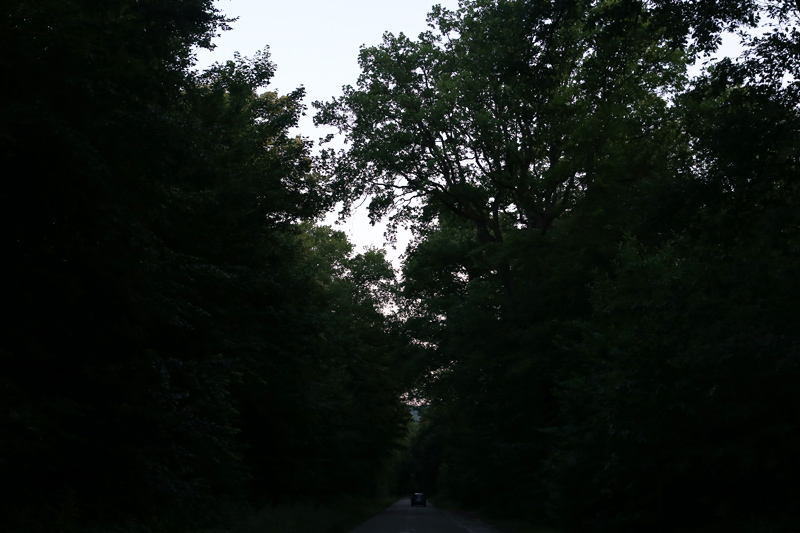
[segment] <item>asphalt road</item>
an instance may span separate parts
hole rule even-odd
[[[354,529],[351,533],[501,533],[500,530],[478,520],[465,515],[438,510],[429,501],[426,507],[417,506],[411,507],[409,498],[403,498],[379,514]]]

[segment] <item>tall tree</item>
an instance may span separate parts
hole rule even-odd
[[[310,253],[303,221],[317,218],[329,204],[311,168],[308,141],[288,135],[302,111],[302,89],[283,95],[265,89],[276,70],[265,51],[250,60],[238,56],[203,73],[191,71],[193,47],[206,45],[227,22],[207,1],[31,2],[3,2],[1,42],[14,53],[0,61],[4,76],[0,105],[3,167],[17,173],[0,192],[0,241],[9,254],[2,271],[12,283],[4,294],[1,353],[5,370],[0,378],[0,476],[11,493],[0,505],[7,530],[47,531],[168,511],[185,512],[223,497],[242,497],[245,487],[274,499],[291,483],[292,498],[316,498],[369,487],[406,416],[388,376],[392,365],[391,328],[380,312],[392,273],[379,253],[332,259],[349,262],[348,273],[335,289],[318,254]],[[356,324],[331,317],[337,306],[361,318]]]
[[[553,505],[566,520],[584,516],[585,523],[616,530],[636,530],[656,524],[668,531],[693,523],[697,527],[728,527],[746,530],[793,531],[799,522],[792,503],[797,496],[790,480],[797,475],[798,461],[787,448],[797,437],[797,399],[791,383],[797,380],[796,285],[797,253],[797,145],[798,112],[796,27],[799,13],[788,3],[766,4],[775,28],[756,37],[745,37],[746,53],[737,63],[727,58],[710,67],[676,100],[679,116],[692,148],[679,174],[664,190],[680,191],[684,200],[680,213],[688,222],[662,242],[630,240],[621,245],[613,269],[593,282],[593,311],[580,342],[570,347],[583,363],[560,392],[564,410],[559,444],[549,463]]]
[[[430,16],[431,30],[413,40],[403,35],[386,34],[382,45],[361,50],[362,73],[357,87],[346,87],[343,97],[318,104],[317,123],[337,126],[351,145],[345,152],[325,151],[324,158],[346,204],[367,193],[373,218],[392,212],[395,222],[427,223],[420,206],[430,201],[473,223],[480,243],[501,243],[515,230],[544,234],[562,214],[570,212],[593,189],[658,173],[669,119],[666,99],[681,85],[687,57],[682,47],[670,41],[660,8],[637,2],[520,2],[488,1],[465,2],[456,13],[435,7]],[[514,285],[507,265],[501,269],[507,291]]]
[[[605,417],[602,401],[617,381],[606,382],[598,375],[628,337],[637,339],[637,329],[587,329],[586,320],[605,309],[588,284],[608,271],[620,276],[618,246],[626,234],[657,249],[703,227],[698,212],[711,216],[719,207],[700,175],[710,161],[696,152],[710,137],[694,134],[699,122],[713,128],[722,122],[693,120],[687,109],[699,109],[678,97],[686,86],[685,67],[696,55],[716,49],[721,30],[748,27],[764,12],[751,2],[559,2],[479,0],[464,2],[456,13],[435,7],[430,17],[431,30],[414,39],[386,34],[381,45],[361,50],[362,76],[336,100],[318,104],[317,123],[338,127],[350,145],[341,152],[328,151],[321,158],[345,208],[362,195],[370,195],[372,217],[390,215],[394,224],[411,223],[417,237],[406,257],[404,290],[409,352],[420,373],[420,396],[431,403],[427,413],[437,436],[427,443],[441,458],[438,487],[467,503],[476,501],[483,486],[503,487],[480,503],[523,509],[540,518],[552,511],[560,519],[575,510],[576,527],[607,527],[590,498],[572,498],[566,493],[581,487],[591,469],[612,468],[613,454],[630,449],[610,446],[601,460],[590,443],[580,450],[593,458],[583,463],[564,442],[597,434],[605,419],[576,416],[588,397]],[[652,511],[650,494],[620,513],[619,527],[635,513]],[[627,464],[636,475],[648,475],[635,461],[657,457],[632,453]],[[597,474],[609,484],[592,485],[591,491],[617,490],[612,478]],[[579,349],[574,346],[582,332],[598,340]],[[643,395],[660,380],[636,382]],[[608,502],[631,501],[621,489]],[[637,362],[626,368],[636,380]],[[608,360],[595,354],[597,350],[609,350]],[[643,357],[639,343],[630,357]],[[562,496],[574,506],[559,507]],[[662,375],[664,386],[675,376]],[[633,308],[648,301],[634,299]]]

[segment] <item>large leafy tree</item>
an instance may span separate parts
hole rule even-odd
[[[223,447],[231,432],[227,424],[231,411],[223,390],[227,376],[218,374],[213,358],[188,356],[182,365],[150,341],[159,334],[151,323],[176,324],[177,290],[158,296],[146,288],[169,253],[156,232],[163,182],[175,173],[175,138],[179,138],[178,110],[183,88],[191,81],[187,70],[194,45],[209,45],[210,39],[226,22],[205,0],[170,3],[125,1],[103,7],[93,2],[16,2],[2,4],[3,47],[16,52],[3,57],[2,117],[3,165],[9,176],[2,189],[2,244],[10,259],[3,264],[4,277],[12,281],[3,304],[10,321],[3,323],[3,465],[3,476],[15,498],[2,505],[32,531],[59,515],[66,524],[79,514],[92,515],[105,504],[108,512],[136,507],[162,492],[173,495],[198,491],[189,470],[203,465],[190,459],[201,448],[219,463],[231,467],[231,452]],[[191,436],[205,433],[211,438],[197,441]],[[193,377],[214,375],[218,378],[197,381]]]
[[[302,221],[317,218],[329,204],[312,171],[307,141],[288,135],[302,111],[302,89],[283,95],[265,89],[276,69],[265,52],[249,60],[238,56],[203,73],[191,71],[192,53],[227,25],[209,1],[30,2],[3,2],[1,43],[13,52],[0,60],[4,81],[0,101],[2,160],[8,176],[0,194],[0,242],[9,256],[2,268],[9,285],[4,293],[1,353],[4,369],[0,378],[0,476],[10,495],[0,506],[7,529],[28,531],[64,529],[99,520],[112,522],[171,509],[185,512],[198,504],[249,493],[276,497],[315,498],[369,487],[405,416],[388,376],[392,364],[391,329],[381,313],[392,272],[377,251],[353,258],[346,252],[325,260],[310,251]],[[326,280],[326,262],[349,261],[348,274],[336,284]],[[350,416],[364,402],[369,412]],[[317,240],[347,244],[339,236]],[[359,315],[355,324],[342,315]]]
[[[466,1],[456,13],[435,7],[430,17],[431,30],[415,39],[387,34],[382,45],[361,50],[362,74],[356,87],[347,87],[342,97],[318,106],[317,122],[338,127],[351,145],[344,150],[323,154],[344,205],[363,195],[372,195],[371,211],[374,218],[392,213],[396,223],[410,222],[419,236],[406,261],[407,327],[425,398],[441,405],[437,422],[450,429],[449,485],[468,501],[475,487],[523,472],[496,501],[541,500],[535,478],[546,447],[539,428],[554,423],[555,405],[549,391],[562,366],[552,340],[569,332],[568,321],[587,308],[582,288],[589,279],[575,267],[590,254],[567,251],[578,234],[595,235],[594,225],[609,225],[615,210],[623,210],[618,191],[628,183],[652,179],[671,168],[671,150],[679,140],[666,99],[681,83],[686,56],[681,46],[668,39],[657,8],[637,3]]]
[[[794,152],[790,147],[794,122],[793,31],[790,25],[750,43],[755,53],[741,69],[722,66],[685,96],[684,65],[717,46],[721,30],[748,27],[764,14],[792,23],[794,3],[768,3],[765,11],[750,2],[589,2],[471,1],[455,12],[435,8],[430,16],[431,30],[414,39],[386,34],[383,44],[361,50],[362,77],[340,98],[318,105],[317,122],[340,128],[350,146],[322,158],[345,206],[364,195],[372,195],[371,214],[411,224],[418,232],[405,260],[404,293],[410,360],[419,372],[419,393],[434,431],[426,434],[426,444],[440,459],[439,488],[462,500],[524,508],[540,518],[548,511],[578,527],[641,527],[668,518],[657,507],[667,501],[682,506],[681,487],[697,486],[697,478],[675,472],[693,469],[692,453],[720,452],[720,441],[702,444],[690,433],[716,414],[736,411],[735,401],[722,400],[690,421],[675,413],[714,388],[710,377],[726,357],[703,348],[723,332],[745,331],[751,307],[722,325],[680,312],[683,306],[693,306],[692,283],[704,284],[703,297],[722,306],[737,292],[766,295],[745,283],[719,287],[720,279],[737,279],[738,262],[773,249],[743,244],[758,225],[775,239],[781,266],[793,263],[789,226]],[[656,440],[670,430],[680,450],[665,469],[647,469],[669,452],[669,444],[637,447],[637,437]],[[625,235],[656,252],[642,260],[616,248]],[[730,492],[716,501],[716,509],[733,508],[748,497]],[[743,378],[751,361],[745,356],[725,371]],[[738,214],[763,209],[770,215],[753,223]],[[734,250],[739,250],[728,267],[710,265]],[[675,354],[691,343],[696,359],[682,366],[688,356]],[[495,501],[479,491],[484,486],[500,487]],[[755,343],[764,335],[756,328],[741,334]],[[638,400],[657,403],[652,420]],[[777,443],[778,425],[763,428]],[[737,462],[753,453],[743,442]],[[687,258],[703,256],[696,270]],[[752,377],[753,391],[767,381]],[[588,285],[609,272],[610,281]],[[787,337],[783,349],[790,352],[795,343]],[[620,432],[616,416],[629,422]],[[780,299],[775,309],[787,309],[787,300]],[[757,151],[743,146],[757,138]],[[616,316],[617,304],[631,313]],[[670,391],[653,401],[654,390]],[[676,254],[669,243],[685,246]]]
[[[351,145],[341,152],[328,151],[324,156],[346,203],[365,194],[372,196],[371,212],[376,218],[393,211],[395,221],[426,222],[419,206],[431,202],[473,223],[481,243],[502,242],[512,229],[544,233],[564,213],[569,212],[595,186],[636,179],[658,171],[668,116],[666,97],[680,85],[686,53],[668,38],[663,13],[657,7],[637,2],[548,2],[466,1],[456,13],[435,7],[430,16],[431,30],[414,39],[386,34],[383,44],[360,51],[362,71],[357,87],[347,87],[343,96],[328,103],[318,103],[317,123],[337,126]]]
[[[792,4],[769,5],[774,28],[760,36],[746,38],[747,51],[741,61],[722,60],[697,79],[677,103],[694,150],[685,170],[692,185],[676,179],[671,186],[691,192],[684,196],[690,223],[668,241],[649,247],[628,240],[620,248],[614,269],[593,284],[594,309],[580,346],[573,346],[589,369],[582,375],[566,381],[563,396],[567,421],[562,428],[560,450],[552,456],[553,493],[565,516],[585,515],[615,527],[637,529],[645,523],[659,523],[671,529],[688,520],[698,525],[719,522],[750,530],[792,531],[799,521],[792,502],[798,497],[791,482],[800,467],[789,446],[797,437],[797,397],[792,384],[797,378],[797,266],[797,145],[798,112],[796,28],[798,13]],[[683,516],[673,516],[669,509],[681,507]]]
[[[342,232],[304,222],[297,237],[299,278],[304,283],[301,301],[281,311],[292,313],[292,319],[283,325],[279,355],[284,361],[266,360],[256,368],[258,372],[244,378],[242,388],[243,438],[249,443],[245,458],[254,476],[252,486],[256,493],[275,501],[330,498],[348,494],[374,494],[385,471],[385,462],[405,428],[408,410],[401,400],[402,382],[397,375],[395,327],[385,313],[393,291],[394,272],[381,251],[370,250],[357,255]]]

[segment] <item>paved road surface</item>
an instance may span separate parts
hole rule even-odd
[[[437,510],[429,501],[426,507],[415,506],[411,507],[409,498],[404,498],[394,504],[381,513],[357,527],[350,533],[501,533],[499,530],[480,521],[461,514]]]

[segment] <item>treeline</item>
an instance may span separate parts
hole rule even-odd
[[[0,133],[4,181],[0,203],[0,247],[3,251],[3,319],[0,323],[0,529],[7,531],[66,531],[178,512],[185,528],[189,518],[226,500],[270,504],[323,501],[340,495],[375,494],[387,483],[385,464],[410,415],[400,400],[402,382],[393,378],[398,330],[383,314],[395,275],[380,250],[356,254],[343,234],[314,224],[333,201],[321,177],[312,172],[309,142],[289,135],[303,109],[301,88],[284,95],[265,89],[275,69],[265,51],[250,60],[238,56],[201,73],[193,70],[193,54],[230,23],[206,0],[13,0],[0,6],[0,70]]]
[[[345,202],[371,194],[373,215],[412,225],[416,237],[405,258],[402,313],[415,396],[425,404],[408,465],[418,490],[434,491],[457,502],[574,531],[797,531],[800,466],[795,444],[800,438],[799,360],[800,273],[800,47],[798,7],[794,2],[731,0],[713,2],[468,0],[455,12],[435,7],[430,16],[431,30],[415,39],[387,33],[382,44],[361,51],[362,76],[338,98],[318,106],[317,123],[338,126],[351,141],[346,151],[328,150],[323,159]],[[738,61],[716,60],[691,79],[686,68],[718,48],[723,30],[740,34],[746,51]]]

